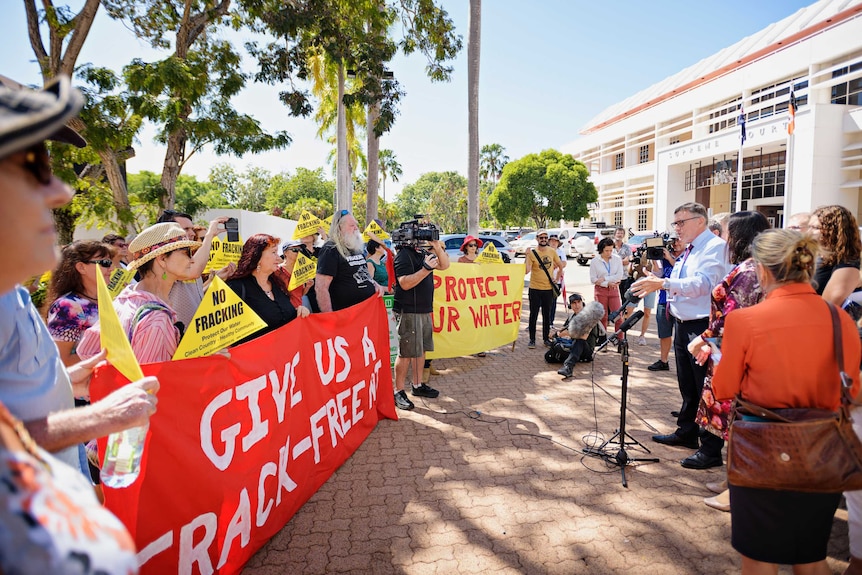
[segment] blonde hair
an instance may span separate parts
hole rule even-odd
[[[797,231],[785,229],[771,229],[763,232],[754,239],[751,249],[753,259],[769,270],[777,283],[810,283],[815,267],[815,258],[818,248],[817,242],[810,235],[804,235]]]

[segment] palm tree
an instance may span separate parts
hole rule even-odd
[[[467,232],[474,235],[478,235],[479,213],[479,146],[478,123],[479,93],[480,52],[481,40],[481,0],[470,0],[468,48],[468,173]]]
[[[485,145],[481,148],[480,173],[483,178],[497,184],[503,168],[508,163],[509,158],[505,153],[505,148],[501,145],[496,143]]]
[[[386,202],[385,185],[387,178],[391,178],[392,181],[397,182],[402,174],[402,169],[393,151],[389,149],[384,149],[379,151],[379,169],[383,184],[382,188],[383,194],[383,202]]]

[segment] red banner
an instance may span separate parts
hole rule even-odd
[[[220,355],[141,366],[145,374],[158,376],[161,384],[157,413],[152,417],[139,479],[126,489],[105,489],[106,505],[125,523],[137,545],[143,574],[237,574],[253,553],[271,538],[361,444],[381,418],[397,419],[393,398],[387,318],[382,299],[375,297],[346,310],[299,319],[282,328],[232,350],[230,359]],[[91,396],[97,400],[125,382],[112,366],[98,369],[91,383]]]

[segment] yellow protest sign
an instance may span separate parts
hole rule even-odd
[[[462,263],[452,263],[447,270],[434,272],[433,280],[435,289],[432,315],[434,327],[434,351],[426,354],[427,359],[455,357],[486,351],[512,342],[517,338],[520,322],[524,274],[524,266],[507,264],[492,264],[478,265]]]
[[[47,284],[51,282],[50,281],[52,276],[52,271],[50,270],[45,272],[41,275],[39,279],[39,283],[43,283]]]
[[[323,222],[325,225],[325,229],[328,230],[331,226],[333,221],[334,215],[335,214],[333,214],[324,219]]]
[[[107,359],[121,374],[131,381],[136,381],[144,377],[139,364],[135,356],[130,343],[113,306],[111,295],[100,271],[96,269],[96,274],[100,331],[101,347],[107,350]]]
[[[228,286],[216,275],[205,294],[172,359],[177,360],[210,355],[264,328],[267,324]]]
[[[384,230],[382,228],[376,221],[372,220],[368,225],[364,231],[362,237],[364,242],[368,242],[371,238],[368,232],[372,233],[382,240],[390,238],[389,234]]]
[[[482,264],[489,263],[503,263],[502,257],[501,255],[493,243],[489,241],[485,243],[484,249],[476,259],[475,261]]]
[[[324,226],[324,223],[318,218],[306,210],[303,210],[300,215],[297,225],[293,233],[292,239],[300,239],[318,232],[320,228]]]
[[[205,266],[204,273],[208,273],[211,271],[218,271],[230,263],[235,263],[239,262],[243,246],[243,241],[240,236],[238,242],[229,242],[218,238],[214,238],[212,244],[207,265]]]
[[[107,288],[112,298],[116,298],[119,294],[131,281],[134,277],[136,271],[120,268],[116,268],[112,273],[107,284]]]
[[[299,252],[297,257],[288,287],[289,292],[299,286],[312,279],[316,276],[316,270],[317,262],[316,258],[310,258]]]

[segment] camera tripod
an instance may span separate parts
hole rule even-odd
[[[628,464],[639,462],[649,462],[656,463],[661,461],[657,458],[630,458],[626,450],[626,446],[637,446],[647,453],[652,453],[649,449],[626,432],[626,420],[629,362],[629,349],[627,339],[618,339],[619,331],[596,349],[596,353],[612,342],[616,341],[620,347],[620,352],[622,364],[620,415],[619,427],[612,436],[598,447],[584,447],[583,452],[587,455],[601,458],[610,463],[620,467],[623,487],[628,488],[625,471]],[[618,450],[614,456],[608,452],[612,444],[618,445]]]

